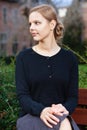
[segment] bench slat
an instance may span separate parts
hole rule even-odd
[[[87,89],[81,89],[83,88],[79,89],[79,96],[78,105],[73,114],[72,115],[73,119],[75,120],[78,125],[86,125],[87,127]]]
[[[83,105],[87,105],[87,89],[79,89],[79,99],[78,104]]]
[[[83,108],[76,108],[75,112],[72,114],[73,119],[74,119],[79,126],[79,124],[82,125],[87,125],[87,109],[84,108],[84,111]]]

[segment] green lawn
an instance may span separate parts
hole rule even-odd
[[[82,88],[87,88],[87,64],[83,65],[79,65],[79,87]]]

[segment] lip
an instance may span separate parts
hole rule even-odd
[[[36,36],[38,34],[36,33],[32,33],[32,36]]]

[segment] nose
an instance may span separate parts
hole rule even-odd
[[[32,23],[30,26],[30,31],[34,30],[35,29],[35,25]]]

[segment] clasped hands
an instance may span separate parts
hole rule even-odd
[[[62,104],[55,104],[57,105],[53,104],[52,105],[51,107],[47,107],[43,109],[40,115],[40,118],[48,127],[53,128],[53,125],[58,125],[56,124],[60,122],[60,118],[59,120],[58,116],[68,115],[69,113],[66,109]]]

